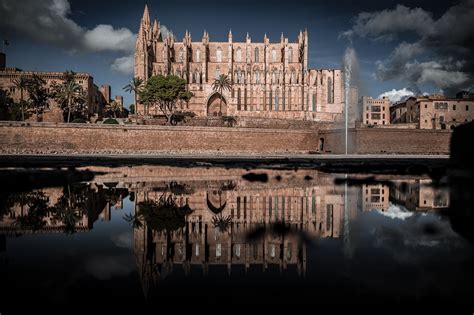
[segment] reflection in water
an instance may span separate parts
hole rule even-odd
[[[409,178],[385,177],[375,181],[353,181],[340,178],[336,181],[342,185],[335,185],[335,176],[314,171],[283,172],[266,171],[268,181],[255,181],[241,176],[247,172],[238,170],[138,166],[111,169],[103,168],[91,169],[103,173],[86,183],[72,183],[62,187],[44,188],[24,193],[3,192],[1,196],[0,247],[4,253],[9,242],[24,234],[63,232],[68,234],[91,231],[97,221],[106,222],[111,221],[112,209],[124,209],[124,201],[131,201],[131,209],[119,218],[131,224],[128,231],[133,230],[133,251],[139,279],[145,296],[176,272],[209,274],[212,268],[225,267],[228,275],[243,268],[246,274],[255,267],[262,272],[276,268],[281,274],[293,270],[303,280],[318,262],[310,260],[323,240],[337,240],[341,242],[344,259],[357,259],[355,253],[358,248],[386,246],[396,248],[404,243],[402,254],[409,256],[405,249],[412,244],[427,244],[433,246],[454,237],[452,231],[439,232],[438,227],[418,217],[407,230],[401,230],[402,223],[379,225],[371,213],[400,223],[420,213],[443,211],[449,208],[449,193],[445,188],[434,186],[428,178]],[[422,224],[421,235],[417,224]],[[377,240],[369,243],[368,237]],[[127,244],[126,237],[120,243]]]

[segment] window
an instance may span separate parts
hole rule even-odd
[[[162,52],[162,60],[163,62],[166,61],[166,56],[165,49],[163,49]]]
[[[274,47],[271,52],[271,56],[272,62],[276,62],[276,51]]]
[[[270,90],[269,101],[269,109],[271,112],[272,108],[272,101],[273,95],[272,90]]]
[[[184,52],[183,48],[180,48],[179,53],[179,62],[183,62],[184,60]]]
[[[467,112],[469,109],[469,105],[465,105],[467,106],[465,107]]]
[[[237,94],[237,110],[239,110],[240,112],[241,108],[241,90],[239,87]]]
[[[258,63],[259,61],[259,49],[257,48],[255,48],[255,63]]]
[[[279,91],[277,88],[275,95],[275,110],[278,111],[279,109]]]
[[[276,71],[273,71],[272,74],[272,83],[275,84],[276,82]]]
[[[195,60],[196,62],[200,62],[201,60],[201,53],[200,49],[197,49],[196,52],[195,56]]]
[[[372,106],[371,111],[374,112],[381,112],[381,110],[380,106]]]
[[[296,77],[294,69],[291,73],[290,82],[291,84],[295,84],[296,82],[295,83]]]
[[[240,48],[238,48],[236,52],[236,60],[237,62],[241,62],[242,60],[242,53]]]
[[[216,51],[216,62],[222,62],[222,51],[220,47],[218,47]]]
[[[247,108],[247,90],[245,87],[244,94],[244,109],[246,112]]]
[[[221,73],[220,74],[220,69],[218,66],[215,71],[215,77],[216,79],[219,78],[219,77]]]
[[[329,104],[330,104],[334,103],[333,86],[332,87],[333,83],[332,78],[328,78],[327,81],[327,100]]]
[[[427,104],[425,104],[424,108],[425,106],[425,110],[427,108]]]
[[[316,99],[317,95],[315,94],[313,94],[312,99],[312,111],[315,112],[316,112]]]
[[[288,50],[288,61],[290,64],[293,60],[293,50],[291,46]]]
[[[453,110],[456,110],[456,105],[454,103],[453,108]]]
[[[381,119],[381,115],[378,113],[372,113],[371,115],[371,119],[378,119],[376,120]]]
[[[434,105],[435,109],[441,109],[443,110],[448,109],[448,103],[446,102],[435,102]]]
[[[257,70],[255,74],[255,80],[256,84],[259,84],[260,82],[260,74],[258,70]]]

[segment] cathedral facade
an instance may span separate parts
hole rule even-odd
[[[279,42],[272,42],[265,34],[263,42],[253,42],[248,34],[243,42],[234,41],[231,30],[228,35],[228,40],[224,42],[211,42],[206,30],[200,41],[193,41],[188,31],[179,43],[172,34],[163,32],[158,21],[151,22],[148,7],[145,8],[136,41],[134,75],[145,80],[154,75],[178,75],[187,81],[187,88],[194,95],[188,103],[178,103],[178,110],[193,112],[198,116],[224,116],[270,118],[322,121],[342,121],[344,108],[344,83],[342,70],[308,69],[308,31],[300,32],[295,43],[291,42],[282,34]],[[221,74],[227,74],[232,84],[231,90],[223,93],[222,97],[212,89],[212,83]],[[151,107],[147,110],[149,115],[160,115],[159,109]],[[137,112],[140,116],[146,113],[143,104],[137,104]]]

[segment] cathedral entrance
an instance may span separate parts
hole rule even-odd
[[[224,97],[223,96],[221,100],[221,97],[219,93],[215,93],[211,95],[212,96],[208,99],[207,106],[207,115],[210,116],[226,116],[227,114],[227,105],[226,101]]]

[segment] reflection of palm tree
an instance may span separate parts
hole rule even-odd
[[[53,218],[63,223],[64,227],[64,232],[68,234],[72,234],[76,232],[76,225],[81,219],[85,210],[85,195],[81,194],[76,194],[73,190],[72,192],[69,184],[66,193],[61,196],[57,204],[53,208]]]
[[[142,220],[142,216],[139,215],[135,213],[124,214],[123,218],[126,222],[131,224],[133,228],[138,229],[142,227],[143,225]]]
[[[220,214],[213,216],[212,221],[212,223],[216,229],[217,228],[221,233],[227,232],[232,222],[232,220],[231,216],[223,216],[222,213],[218,213]]]

